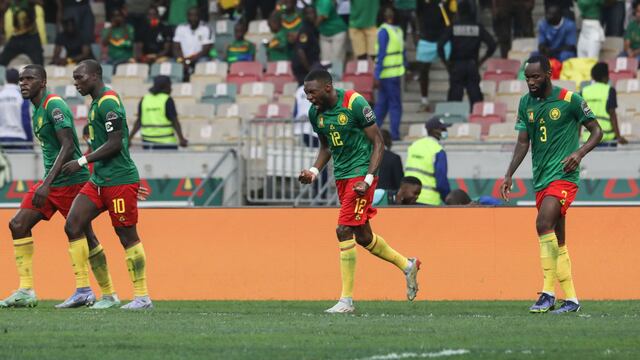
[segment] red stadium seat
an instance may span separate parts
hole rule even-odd
[[[472,114],[475,115],[485,116],[492,115],[497,115],[503,118],[505,117],[507,111],[507,107],[505,103],[499,102],[477,102],[473,105]]]
[[[612,72],[617,73],[626,72],[631,73],[635,75],[637,71],[638,67],[638,61],[636,58],[618,57],[618,58],[607,61],[609,68],[610,73]]]
[[[613,86],[615,86],[618,80],[627,79],[635,79],[636,76],[635,73],[630,73],[625,71],[619,72],[614,72],[610,71],[609,74],[609,79]]]
[[[469,117],[469,123],[473,123],[481,125],[481,135],[483,136],[488,135],[490,127],[492,124],[504,122],[504,118],[498,115],[493,114],[491,115],[485,115],[471,114]]]
[[[516,77],[520,69],[521,65],[520,61],[512,59],[491,58],[487,62],[487,69],[485,73],[489,72],[490,73],[510,73],[514,75],[514,79]]]
[[[354,85],[354,89],[364,97],[368,101],[373,101],[373,87],[374,79],[373,75],[374,69],[374,63],[369,60],[355,60],[348,62],[342,79],[343,82],[352,82]]]
[[[233,83],[239,86],[245,83],[252,82],[257,82],[262,80],[262,72],[263,70],[261,62],[236,62],[231,64],[229,72],[227,76],[227,82]]]
[[[516,79],[516,75],[508,72],[499,72],[501,73],[493,72],[485,72],[483,75],[482,80],[489,80],[494,81],[497,83],[507,80],[514,80]]]
[[[269,62],[267,65],[267,70],[263,78],[263,81],[268,82],[274,84],[276,94],[283,94],[284,85],[291,82],[295,82],[296,80],[292,72],[291,66],[291,62],[287,61],[278,61],[276,62]]]

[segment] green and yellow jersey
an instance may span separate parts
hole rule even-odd
[[[561,161],[579,148],[579,134],[580,126],[588,121],[595,120],[595,116],[579,94],[554,86],[550,96],[545,99],[534,97],[526,93],[520,100],[518,111],[518,117],[515,129],[519,131],[526,131],[531,142],[534,184],[534,190],[539,191],[545,188],[552,182],[558,180],[564,180],[578,184],[579,178],[579,169],[565,174]]]
[[[131,184],[139,182],[139,175],[136,167],[130,156],[128,146],[128,139],[129,133],[126,121],[126,115],[124,107],[120,98],[116,92],[110,89],[105,87],[100,95],[93,100],[89,112],[89,133],[91,145],[94,151],[106,143],[108,139],[108,135],[115,131],[122,130],[121,134],[122,140],[122,148],[119,153],[110,158],[94,162],[94,171],[91,177],[90,181],[99,186],[113,186],[118,185]]]
[[[319,136],[323,136],[327,139],[332,156],[334,167],[334,176],[336,180],[352,178],[366,175],[368,170],[373,146],[365,134],[364,129],[376,123],[375,114],[366,100],[359,94],[353,90],[336,89],[338,100],[334,107],[319,114],[315,106],[310,106],[309,117],[313,129]]]
[[[65,101],[60,96],[46,92],[45,93],[39,105],[35,107],[32,119],[32,127],[36,138],[41,146],[45,171],[44,178],[48,175],[53,165],[61,150],[61,145],[56,134],[58,130],[69,128],[73,131],[73,152],[72,159],[79,159],[82,155],[73,121],[73,115]],[[87,168],[83,168],[79,171],[70,175],[63,175],[61,172],[54,180],[51,186],[56,187],[67,186],[86,182],[89,178],[89,172]]]

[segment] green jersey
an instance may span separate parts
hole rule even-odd
[[[89,134],[92,147],[94,151],[106,143],[110,133],[118,130],[122,130],[122,148],[119,153],[110,158],[96,161],[94,167],[94,172],[90,180],[95,184],[99,186],[113,186],[127,184],[131,184],[139,182],[139,177],[137,169],[129,154],[128,143],[128,138],[129,134],[126,119],[125,109],[120,98],[116,92],[110,89],[105,87],[100,95],[92,101],[89,113]]]
[[[273,35],[273,37],[268,44],[267,49],[267,56],[269,61],[290,61],[292,55],[287,39],[287,34],[286,30],[282,29]]]
[[[330,37],[342,32],[347,31],[347,26],[339,15],[338,16],[336,5],[334,0],[317,0],[315,3],[316,10],[318,15],[327,18],[318,26],[319,32],[322,36]]]
[[[227,62],[231,63],[239,61],[253,61],[255,57],[256,49],[255,45],[253,43],[246,40],[236,40],[227,46]]]
[[[102,34],[102,38],[105,38],[110,31],[111,35],[108,40],[108,55],[110,60],[126,60],[133,57],[134,33],[134,28],[130,25],[126,24],[121,27],[109,29],[103,29]]]
[[[32,126],[35,135],[42,149],[43,159],[45,171],[44,178],[48,175],[61,149],[61,145],[56,134],[58,130],[69,128],[73,131],[73,152],[72,159],[79,159],[82,155],[80,149],[77,135],[74,126],[72,114],[67,104],[60,96],[45,92],[40,104],[36,106],[32,118]],[[56,187],[67,186],[86,182],[89,178],[89,172],[87,168],[81,168],[83,169],[69,176],[60,173],[54,180],[51,186]]]
[[[630,47],[634,50],[640,48],[640,24],[637,20],[632,20],[628,25],[625,31],[624,39],[630,41]]]
[[[319,114],[315,106],[311,106],[309,113],[309,118],[314,131],[320,136],[324,136],[327,140],[332,156],[334,167],[334,176],[336,180],[352,178],[366,175],[368,170],[373,146],[365,134],[364,129],[376,123],[375,114],[366,100],[359,94],[353,90],[336,89],[338,101],[334,107]]]
[[[554,86],[550,96],[545,99],[536,98],[526,93],[521,99],[519,104],[516,130],[527,132],[532,145],[532,154],[534,191],[539,191],[545,188],[552,182],[558,180],[564,180],[578,184],[579,178],[579,169],[566,173],[563,169],[564,165],[560,162],[579,148],[579,135],[580,125],[595,119],[595,116],[579,94]]]

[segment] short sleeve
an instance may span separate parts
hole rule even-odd
[[[212,29],[208,26],[203,27],[205,28],[206,35],[202,41],[202,45],[206,45],[213,44],[214,42],[214,38]]]
[[[313,130],[315,133],[319,133],[319,130],[317,126],[317,121],[316,110],[314,106],[311,106],[309,109],[308,114],[309,122],[311,123]]]
[[[527,116],[525,106],[523,106],[523,98],[521,98],[518,108],[517,118],[515,126],[515,130],[520,131],[527,131],[526,123],[527,119]]]
[[[175,31],[173,38],[173,42],[177,42],[178,43],[182,41],[182,37],[183,30],[182,32],[183,27],[182,26],[178,26]]]
[[[327,18],[330,16],[331,10],[331,1],[327,0],[318,0],[316,3],[316,8],[318,17],[319,16],[323,16]]]
[[[360,95],[351,95],[353,96],[357,96],[352,105],[352,112],[356,125],[361,128],[365,128],[370,126],[376,123],[376,119],[375,114],[372,109],[368,102]]]
[[[586,102],[582,97],[582,96],[574,92],[571,99],[571,105],[573,109],[577,121],[581,124],[591,121],[596,119],[596,117]]]
[[[177,119],[178,116],[176,106],[174,100],[170,97],[169,97],[165,105],[165,113],[167,118],[170,119]]]
[[[56,100],[51,100],[47,105],[46,112],[56,131],[67,128],[73,128],[73,120],[71,112],[66,104],[62,100],[58,99]]]

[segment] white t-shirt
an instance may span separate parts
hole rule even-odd
[[[302,85],[297,90],[295,95],[295,99],[294,120],[295,118],[294,134],[297,135],[307,134],[317,138],[317,134],[314,132],[309,120],[308,113],[310,108],[312,104],[308,101]]]
[[[198,53],[201,51],[204,45],[214,44],[214,36],[213,32],[209,26],[202,22],[194,31],[189,24],[182,24],[177,27],[173,38],[173,42],[179,43],[184,57],[188,57]]]
[[[17,138],[26,140],[27,136],[22,124],[22,105],[24,100],[21,95],[18,85],[8,83],[0,91],[0,138]]]

